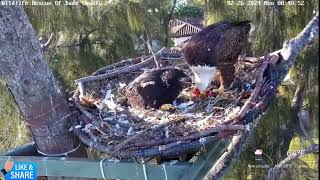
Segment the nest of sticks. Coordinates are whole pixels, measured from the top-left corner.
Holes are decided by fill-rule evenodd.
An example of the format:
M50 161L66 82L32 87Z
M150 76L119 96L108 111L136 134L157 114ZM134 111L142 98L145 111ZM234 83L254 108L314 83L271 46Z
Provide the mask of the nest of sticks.
M155 64L152 56L137 62L133 59L124 61L105 67L89 77L83 78L77 81L79 86L71 99L72 102L80 114L80 121L75 124L74 129L81 140L86 144L113 157L122 158L146 157L176 155L182 153L195 152L211 143L231 136L245 129L245 125L251 122L253 118L266 109L266 104L263 100L268 94L270 84L266 83L266 70L269 64L274 64L279 60L279 56L275 55L271 56L267 53L264 58L256 58L250 59L240 56L236 66L236 77L230 88L226 89L225 93L204 99L192 96L192 87L186 88L171 105L165 105L158 109L136 109L129 106L125 103L123 94L125 87L146 69L154 68ZM156 57L163 68L179 67L187 74L193 77L192 72L185 63L182 56L165 57L157 52ZM217 88L217 84L212 83L210 88Z

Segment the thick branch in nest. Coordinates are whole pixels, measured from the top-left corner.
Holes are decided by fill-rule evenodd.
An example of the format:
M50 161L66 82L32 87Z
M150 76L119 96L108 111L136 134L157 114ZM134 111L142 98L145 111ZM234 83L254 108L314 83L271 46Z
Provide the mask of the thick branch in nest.
M115 69L122 68L126 68L126 66L130 66L134 64L135 58L131 59L123 60L122 61L109 65L99 69L92 74L92 76L98 76L96 75L106 74L111 72L115 70ZM145 56L144 58L148 59L151 56ZM141 57L140 56L142 62L143 61L145 60Z
M211 134L223 131L231 131L244 130L244 126L242 125L218 125L216 126L215 126L206 130L196 132L188 136L175 137L162 139L156 139L144 141L140 141L129 143L128 144L123 146L122 148L126 148L126 149L134 147L147 147L156 146L160 145L167 144L179 141L184 141L197 139L211 135Z
M112 152L114 153L120 150L123 146L132 141L138 138L139 137L140 137L145 133L151 130L156 130L161 129L172 124L182 122L186 120L187 119L181 118L183 119L179 119L172 121L166 122L154 128L155 127L152 127L148 128L133 136L124 141L115 147L114 151Z
M117 70L116 70L112 72L100 75L94 76L83 77L83 78L75 80L76 84L77 84L80 82L85 82L92 81L101 80L109 78L125 73L127 73L138 70L146 66L152 62L154 62L153 59L153 57L150 57L144 61L141 62L137 64L133 65L129 67L124 68ZM160 51L155 54L156 57L162 54L160 53L166 48L162 48Z
M252 104L255 104L255 100L256 101L262 86L263 82L263 75L267 67L268 67L270 55L268 52L266 52L264 58L264 60L259 69L256 81L256 86L248 100L246 101L244 105L241 109L237 117L236 116L236 120L241 120Z

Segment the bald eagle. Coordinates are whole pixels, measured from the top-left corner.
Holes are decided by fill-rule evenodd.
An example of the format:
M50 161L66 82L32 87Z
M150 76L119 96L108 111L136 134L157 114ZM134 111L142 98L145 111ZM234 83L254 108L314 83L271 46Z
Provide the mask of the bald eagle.
M235 69L234 65L237 61L239 55L243 53L247 49L249 42L249 37L254 28L250 21L233 22L223 21L208 26L192 36L182 49L186 61L193 72L195 77L196 90L205 95L208 86L211 82L213 80L220 76L220 91L224 91L224 87L228 87L234 79L234 73Z
M125 96L129 105L136 108L158 108L164 104L169 104L176 99L184 87L185 88L190 82L191 84L191 80L182 70L175 68L170 69L157 69L145 72L139 76L133 81L129 84L125 91Z

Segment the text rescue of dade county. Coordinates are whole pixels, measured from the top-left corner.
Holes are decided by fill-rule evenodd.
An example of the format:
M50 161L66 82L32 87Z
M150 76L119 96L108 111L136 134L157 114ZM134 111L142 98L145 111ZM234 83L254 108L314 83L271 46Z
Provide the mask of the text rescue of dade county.
M20 1L2 0L1 2L0 0L0 5L14 5L27 6L31 5L36 6L47 6L58 5L56 6L63 5L69 5L71 6L80 5L79 1L75 1L73 0L69 1L65 0L63 1L59 0L53 1L36 1L38 0L26 1L22 0ZM81 2L82 5L93 6L99 5L103 5L103 3L99 0L95 1Z

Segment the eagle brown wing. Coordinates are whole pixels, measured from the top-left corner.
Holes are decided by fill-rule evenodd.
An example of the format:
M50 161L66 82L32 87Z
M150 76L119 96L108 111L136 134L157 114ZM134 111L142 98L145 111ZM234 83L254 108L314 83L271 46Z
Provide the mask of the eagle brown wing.
M224 84L228 87L233 80L234 76L234 65L237 61L238 56L246 50L248 46L249 33L251 28L250 21L234 22L223 21L218 23L210 25L191 37L191 38L184 47L182 51L189 66L196 66L200 65L215 66L220 70L222 75L224 79Z
M158 96L160 96L162 92L160 91L164 89L164 88L160 78L162 72L158 70L150 72L145 72L139 76L132 82L129 84L126 90L125 95L127 99L129 104L133 107L138 108L142 108L153 107L157 108L160 104Z
M171 103L179 94L183 88L181 80L186 77L186 76L182 70L174 69L155 69L157 70L152 70L148 72L145 72L139 76L132 82L128 86L125 92L126 98L131 107L140 108L158 108L164 104Z
M246 52L249 45L249 34L251 26L250 27L249 21L245 21L243 22L235 23L231 24L232 28L227 29L224 33L222 37L217 46L218 48L215 49L215 56L219 57L218 64L217 66L220 71L223 78L224 86L228 88L233 81L235 76L234 74L235 72L235 67L233 66L237 63L238 57L239 55L244 53Z

